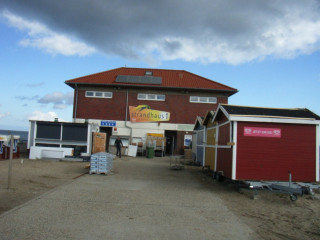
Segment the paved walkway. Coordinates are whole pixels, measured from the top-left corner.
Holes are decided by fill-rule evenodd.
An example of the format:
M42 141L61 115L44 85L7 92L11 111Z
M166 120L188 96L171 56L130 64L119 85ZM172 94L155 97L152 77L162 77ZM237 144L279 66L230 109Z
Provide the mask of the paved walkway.
M227 209L219 197L213 192L201 185L192 173L187 170L177 171L169 170L169 158L156 158L152 159L140 158L124 158L115 160L115 167L114 174L106 176L102 175L86 175L75 180L70 183L55 189L27 203L0 216L0 239L100 239L193 239L255 239L252 231L232 213Z

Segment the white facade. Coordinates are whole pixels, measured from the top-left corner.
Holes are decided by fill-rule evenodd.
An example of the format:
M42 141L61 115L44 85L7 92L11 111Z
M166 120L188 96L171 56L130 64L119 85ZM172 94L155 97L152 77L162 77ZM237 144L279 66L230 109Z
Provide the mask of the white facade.
M152 133L161 134L165 135L165 131L182 131L189 132L187 131L193 132L194 124L179 124L156 122L151 122L133 123L129 121L114 121L116 125L109 128L112 128L112 136L117 136L128 137L130 143L134 143L142 141L145 145L146 137L148 133ZM102 120L88 119L88 123L96 125L100 127L106 127L101 124L101 122L106 121L111 121L113 120ZM83 119L74 119L74 123L83 123L87 120Z
M30 149L29 159L55 158L63 158L66 156L73 156L75 147L85 147L86 151L81 154L87 156L91 155L92 145L92 132L98 131L98 127L93 124L87 124L87 135L86 140L64 140L62 136L63 128L63 124L71 124L73 123L58 122L57 124L61 125L60 139L41 138L37 138L37 123L42 121L30 121L30 124L28 138L28 144L27 148Z

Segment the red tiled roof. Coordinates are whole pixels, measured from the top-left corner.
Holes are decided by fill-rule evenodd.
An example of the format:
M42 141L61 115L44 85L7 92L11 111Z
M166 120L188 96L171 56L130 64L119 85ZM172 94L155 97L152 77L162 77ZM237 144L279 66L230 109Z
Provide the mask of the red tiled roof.
M235 89L217 82L208 79L186 71L182 70L172 70L156 69L134 68L121 67L116 69L85 76L69 80L65 82L67 84L72 87L75 83L80 84L109 85L116 86L123 85L151 87L156 88L156 87L169 88L198 89L222 91L231 92L230 96L238 91ZM145 71L152 71L152 76L162 78L162 83L159 85L150 84L128 83L122 83L116 82L117 75L140 76L145 76Z

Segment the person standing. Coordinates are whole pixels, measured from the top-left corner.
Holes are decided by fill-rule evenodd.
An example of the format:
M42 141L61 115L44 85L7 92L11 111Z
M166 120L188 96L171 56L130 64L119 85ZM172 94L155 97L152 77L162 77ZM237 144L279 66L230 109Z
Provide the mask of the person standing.
M121 158L121 148L123 145L122 141L121 141L120 137L117 137L116 141L115 139L115 145L117 149L117 151L116 155L118 156L119 153L119 158Z

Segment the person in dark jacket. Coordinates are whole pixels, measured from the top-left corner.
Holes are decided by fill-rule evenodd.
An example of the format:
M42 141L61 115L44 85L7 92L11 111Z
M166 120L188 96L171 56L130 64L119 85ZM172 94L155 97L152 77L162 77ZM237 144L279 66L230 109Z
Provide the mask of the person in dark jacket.
M115 145L117 149L117 151L116 155L118 156L118 153L120 158L121 158L121 148L123 145L122 141L121 140L119 136L115 141Z

